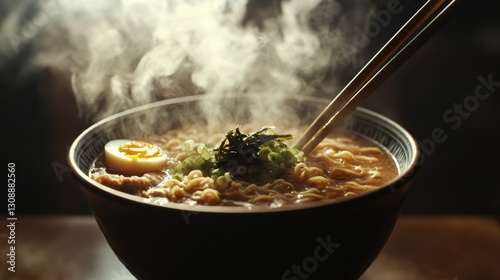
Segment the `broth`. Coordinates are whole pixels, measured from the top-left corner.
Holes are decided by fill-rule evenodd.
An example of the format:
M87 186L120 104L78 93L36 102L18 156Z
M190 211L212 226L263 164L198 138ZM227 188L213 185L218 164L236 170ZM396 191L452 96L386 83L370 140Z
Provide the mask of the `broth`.
M365 137L348 132L335 132L321 142L305 159L283 170L279 177L257 182L250 182L227 172L219 175L207 174L201 170L191 170L183 175L179 175L175 168L197 153L193 147L211 147L210 143L217 145L224 139L226 130L222 129L217 133L208 132L206 126L192 124L181 129L171 130L162 135L148 137L143 140L158 145L167 155L168 160L162 170L131 175L121 174L109 167L103 154L97 158L90 171L90 177L96 181L109 187L146 198L162 197L170 202L207 205L258 206L279 207L329 199L354 196L368 191L375 190L398 175L398 168L392 156L384 149ZM294 135L304 131L305 127L287 130ZM245 125L240 129L247 131L253 126Z

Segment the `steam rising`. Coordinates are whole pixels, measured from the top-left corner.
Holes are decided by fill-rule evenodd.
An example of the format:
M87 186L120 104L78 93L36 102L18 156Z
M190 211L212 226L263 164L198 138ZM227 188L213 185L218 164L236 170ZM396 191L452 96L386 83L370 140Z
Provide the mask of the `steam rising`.
M97 120L133 106L173 97L197 94L217 96L261 95L263 102L257 107L260 112L270 111L273 101L295 94L310 95L332 94L336 88L335 80L326 80L327 73L339 66L345 35L341 28L333 25L334 20L341 23L341 5L334 0L282 0L279 11L255 9L253 15L262 21L251 21L247 0L166 0L64 1L60 0L57 13L53 13L43 30L41 50L35 61L39 64L58 68L72 73L72 86L82 116ZM220 104L207 104L208 111L215 112Z

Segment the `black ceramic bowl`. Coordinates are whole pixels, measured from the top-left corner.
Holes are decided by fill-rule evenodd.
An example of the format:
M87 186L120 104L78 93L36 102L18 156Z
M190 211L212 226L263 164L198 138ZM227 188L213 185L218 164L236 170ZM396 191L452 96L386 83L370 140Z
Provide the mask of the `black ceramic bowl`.
M395 158L400 170L400 175L382 188L353 198L310 203L290 208L263 208L249 209L242 207L189 205L173 203L161 203L117 191L95 182L88 177L89 167L96 157L100 155L106 142L118 138L137 138L148 128L155 128L148 133L159 133L181 124L180 116L187 116L187 121L197 121L201 119L199 104L203 97L195 96L162 101L119 113L97 123L86 130L74 141L69 152L69 161L98 224L110 246L124 265L139 279L290 279L358 279L375 259L385 244L397 220L411 181L418 167L418 150L416 142L409 133L396 123L380 115L359 107L338 129L344 129L367 136L386 148ZM272 112L267 117L268 125L278 120L284 121L285 125L295 125L299 122L309 123L327 104L328 100L303 97L290 97L280 104L300 117L288 119ZM225 98L216 102L224 108L230 108L225 117L249 118L252 98Z

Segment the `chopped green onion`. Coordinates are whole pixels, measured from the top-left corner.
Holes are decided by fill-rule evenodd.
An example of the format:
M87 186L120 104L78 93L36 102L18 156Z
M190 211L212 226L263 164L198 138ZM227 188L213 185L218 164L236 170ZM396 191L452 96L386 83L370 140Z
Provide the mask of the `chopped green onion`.
M254 183L263 183L278 178L284 174L286 169L292 167L298 162L304 161L305 157L302 151L287 146L284 141L292 138L292 135L265 134L273 127L266 127L256 132L248 134L241 133L238 126L237 128L228 132L225 138L217 149L211 144L196 144L191 140L184 143L187 151L193 151L197 154L187 158L176 167L174 171L181 174L187 174L193 170L200 170L207 176L211 176L218 185L223 188L229 178L239 178Z
M259 159L263 161L267 161L268 159L268 155L273 151L268 147L263 147L258 153Z
M290 150L285 150L282 154L282 159L285 166L291 166L297 162L297 158L296 158L294 153Z
M184 178L184 175L181 173L176 173L171 177L174 179L182 182Z
M281 162L281 155L279 153L275 152L270 152L272 153L269 153L268 157L268 161L273 162L277 164L280 164Z

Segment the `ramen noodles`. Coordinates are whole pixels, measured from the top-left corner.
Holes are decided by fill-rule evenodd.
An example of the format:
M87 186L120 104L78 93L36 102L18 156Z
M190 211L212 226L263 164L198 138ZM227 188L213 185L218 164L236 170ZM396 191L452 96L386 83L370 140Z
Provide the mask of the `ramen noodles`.
M305 127L291 130L292 134L278 135L270 128L264 128L252 134L245 134L240 131L249 131L251 126L239 127L229 133L209 133L204 126L192 125L169 131L162 135L150 137L141 141L117 142L113 145L107 145L105 153L97 158L90 171L91 178L104 185L124 192L147 198L163 198L170 202L207 205L252 206L278 207L352 196L377 189L398 175L398 169L392 156L380 146L365 137L349 132L336 132L325 139L307 155L288 146L293 134L304 131ZM149 165L141 166L134 174L133 164L140 164L149 161ZM119 156L125 158L121 162ZM147 170L148 166L153 170Z

